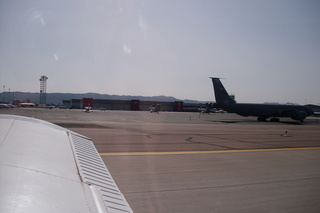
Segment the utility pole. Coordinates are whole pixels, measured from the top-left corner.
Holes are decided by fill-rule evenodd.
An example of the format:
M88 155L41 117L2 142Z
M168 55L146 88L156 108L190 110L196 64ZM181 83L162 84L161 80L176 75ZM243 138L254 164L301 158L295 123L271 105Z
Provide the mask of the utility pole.
M5 100L5 85L3 85L3 104Z

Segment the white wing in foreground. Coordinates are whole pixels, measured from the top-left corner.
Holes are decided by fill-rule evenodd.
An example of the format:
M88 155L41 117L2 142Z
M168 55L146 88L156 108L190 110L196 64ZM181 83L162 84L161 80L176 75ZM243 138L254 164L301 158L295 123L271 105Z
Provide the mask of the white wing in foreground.
M111 176L90 139L84 136L47 122L36 119L24 117L8 115L0 115L0 212L75 212L122 212L120 213L133 212Z

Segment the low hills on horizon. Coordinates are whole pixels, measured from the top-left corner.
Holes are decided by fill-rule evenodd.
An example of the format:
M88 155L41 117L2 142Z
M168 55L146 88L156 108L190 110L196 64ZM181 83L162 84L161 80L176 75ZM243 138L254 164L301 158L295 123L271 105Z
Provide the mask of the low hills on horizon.
M94 93L46 93L46 100L47 104L58 105L62 105L63 100L79 99L86 98L100 99L119 100L131 100L150 101L167 102L182 101L186 103L206 103L206 101L189 100L189 99L182 100L171 96L165 96L161 95L157 96L142 96L120 95L114 95ZM14 101L27 102L38 104L40 100L40 92L2 92L0 95L0 102L11 103Z

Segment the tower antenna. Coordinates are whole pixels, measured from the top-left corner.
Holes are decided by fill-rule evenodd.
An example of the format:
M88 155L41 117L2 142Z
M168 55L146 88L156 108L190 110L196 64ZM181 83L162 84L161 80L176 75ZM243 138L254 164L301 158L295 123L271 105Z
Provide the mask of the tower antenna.
M46 104L46 86L48 77L44 75L40 77L40 106L45 106Z

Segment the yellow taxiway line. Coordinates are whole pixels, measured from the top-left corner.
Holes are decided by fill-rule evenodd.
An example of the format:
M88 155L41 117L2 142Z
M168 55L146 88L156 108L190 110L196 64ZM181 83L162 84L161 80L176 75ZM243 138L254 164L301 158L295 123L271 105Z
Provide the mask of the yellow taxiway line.
M278 148L262 149L258 149L238 150L229 150L209 151L185 151L165 152L126 152L120 153L122 152L116 153L100 153L99 152L100 156L124 156L143 155L172 155L191 154L206 154L225 153L233 153L252 152L256 152L275 151L283 151L302 150L315 150L320 149L320 147L301 147L299 148Z

